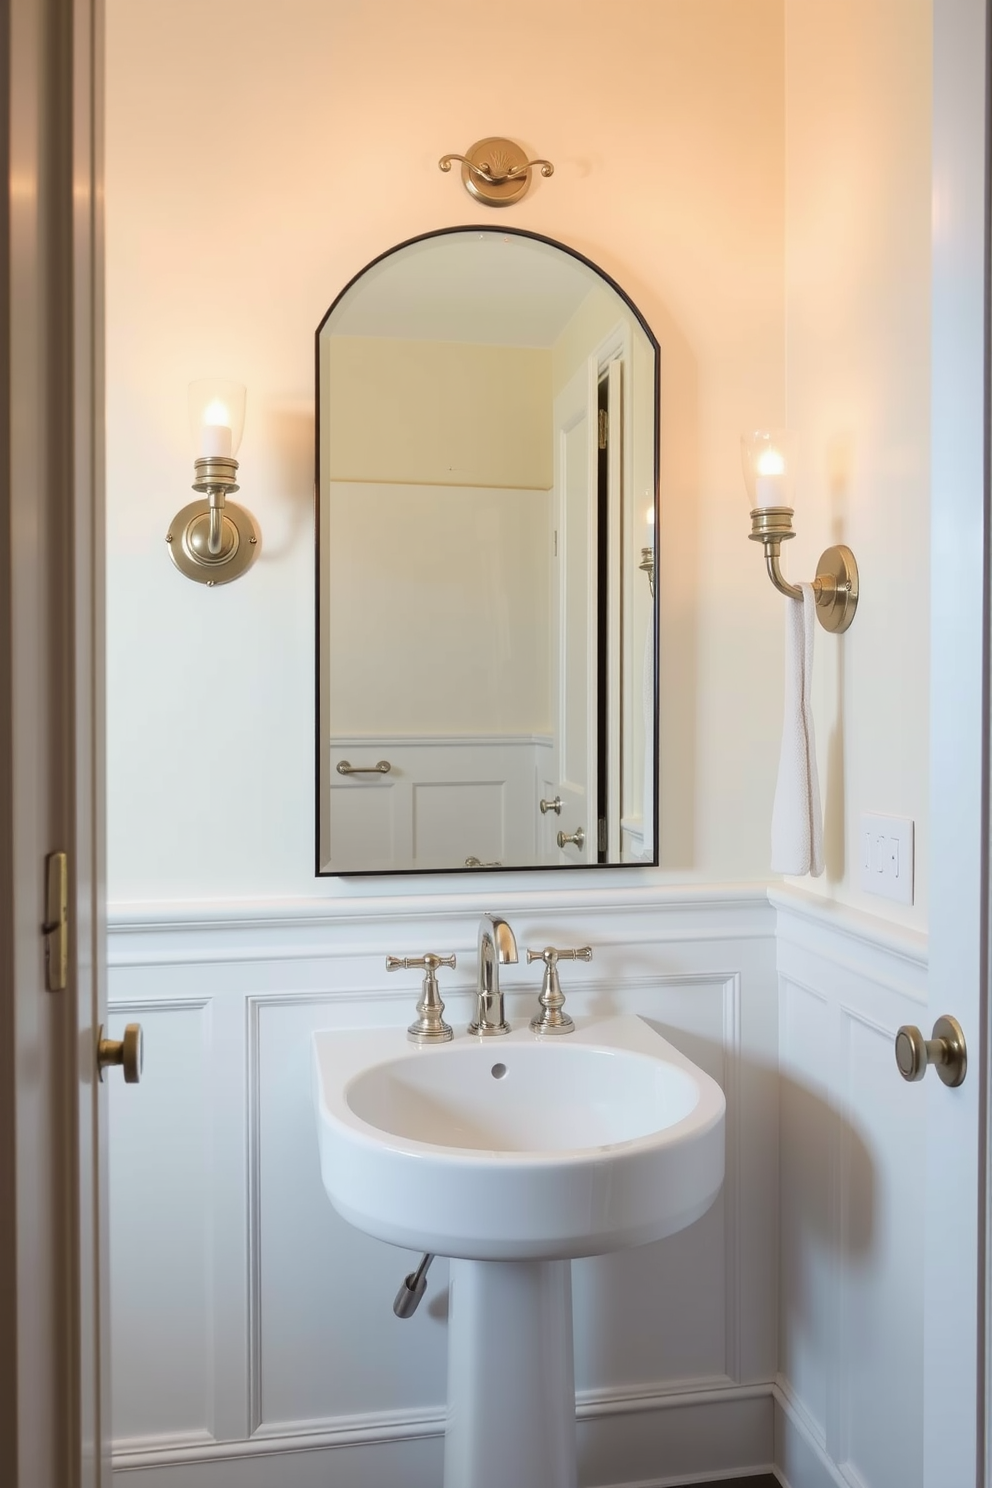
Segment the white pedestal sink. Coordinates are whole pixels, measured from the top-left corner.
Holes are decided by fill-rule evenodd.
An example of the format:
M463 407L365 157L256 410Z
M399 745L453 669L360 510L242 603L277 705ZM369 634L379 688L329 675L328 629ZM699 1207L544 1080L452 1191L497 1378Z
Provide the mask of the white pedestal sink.
M452 1257L447 1421L444 1488L576 1488L569 1260L657 1240L694 1222L714 1201L723 1181L725 1101L720 1087L640 1018L629 1015L600 1020L585 1019L564 1039L539 1038L524 1027L496 1040L462 1036L445 1045L420 1047L407 1042L403 1028L315 1033L314 1089L323 1182L335 1209L357 1228L399 1246Z

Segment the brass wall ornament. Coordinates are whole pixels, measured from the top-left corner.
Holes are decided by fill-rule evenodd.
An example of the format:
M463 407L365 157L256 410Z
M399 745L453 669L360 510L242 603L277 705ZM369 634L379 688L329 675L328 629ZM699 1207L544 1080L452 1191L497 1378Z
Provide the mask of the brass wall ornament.
M752 506L750 540L764 543L767 573L774 587L791 599L802 600L802 588L788 582L780 569L781 543L796 536L792 526L795 459L795 434L786 430L762 430L740 436L745 483ZM811 584L816 604L816 616L822 626L832 633L844 633L852 623L859 599L859 578L857 562L851 549L840 543L825 550L818 561L816 575Z
M467 155L452 153L440 157L439 167L442 172L449 172L453 161L462 162L461 178L466 190L479 201L494 207L510 205L521 199L529 187L532 169L539 167L543 177L550 177L555 169L550 161L542 159L528 160L525 152L511 140L499 137L487 137L470 146Z

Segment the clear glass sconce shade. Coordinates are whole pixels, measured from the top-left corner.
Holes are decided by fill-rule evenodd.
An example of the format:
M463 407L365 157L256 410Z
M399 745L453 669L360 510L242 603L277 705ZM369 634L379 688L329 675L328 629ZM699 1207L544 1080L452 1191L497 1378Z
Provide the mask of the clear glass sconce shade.
M191 432L196 458L213 457L233 458L237 453L243 435L246 397L246 387L235 382L217 378L208 378L192 382L189 386L189 411Z
M741 435L741 449L744 478L751 509L774 507L795 508L794 498L797 438L795 432L790 430L759 430Z

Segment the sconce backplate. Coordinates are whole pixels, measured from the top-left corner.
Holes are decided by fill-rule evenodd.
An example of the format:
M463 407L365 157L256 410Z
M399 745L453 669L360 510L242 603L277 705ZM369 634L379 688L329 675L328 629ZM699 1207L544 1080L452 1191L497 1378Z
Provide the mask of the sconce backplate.
M189 504L180 510L173 520L166 538L174 565L188 578L211 587L229 583L244 574L256 559L260 546L257 529L250 514L236 503L227 500L223 506L222 551L215 559L207 553L204 537L209 525L209 503L201 500Z
M528 165L528 156L513 141L499 137L489 137L472 144L467 153L467 162L462 164L461 177L467 191L477 199L491 206L505 206L515 203L525 194L530 183L530 170L522 169ZM488 174L507 178L491 184L471 168L486 169ZM520 173L509 176L510 169Z
M844 544L829 547L821 556L817 566L816 579L823 581L822 591L817 595L816 615L821 625L829 632L842 633L851 625L857 608L859 593L859 580L858 567L852 550Z

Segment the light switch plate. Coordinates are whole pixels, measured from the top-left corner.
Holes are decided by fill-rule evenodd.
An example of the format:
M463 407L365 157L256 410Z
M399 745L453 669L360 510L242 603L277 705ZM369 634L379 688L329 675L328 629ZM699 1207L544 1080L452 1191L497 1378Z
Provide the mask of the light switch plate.
M901 903L912 904L914 891L914 825L913 820L862 812L858 842L860 885L863 890Z

